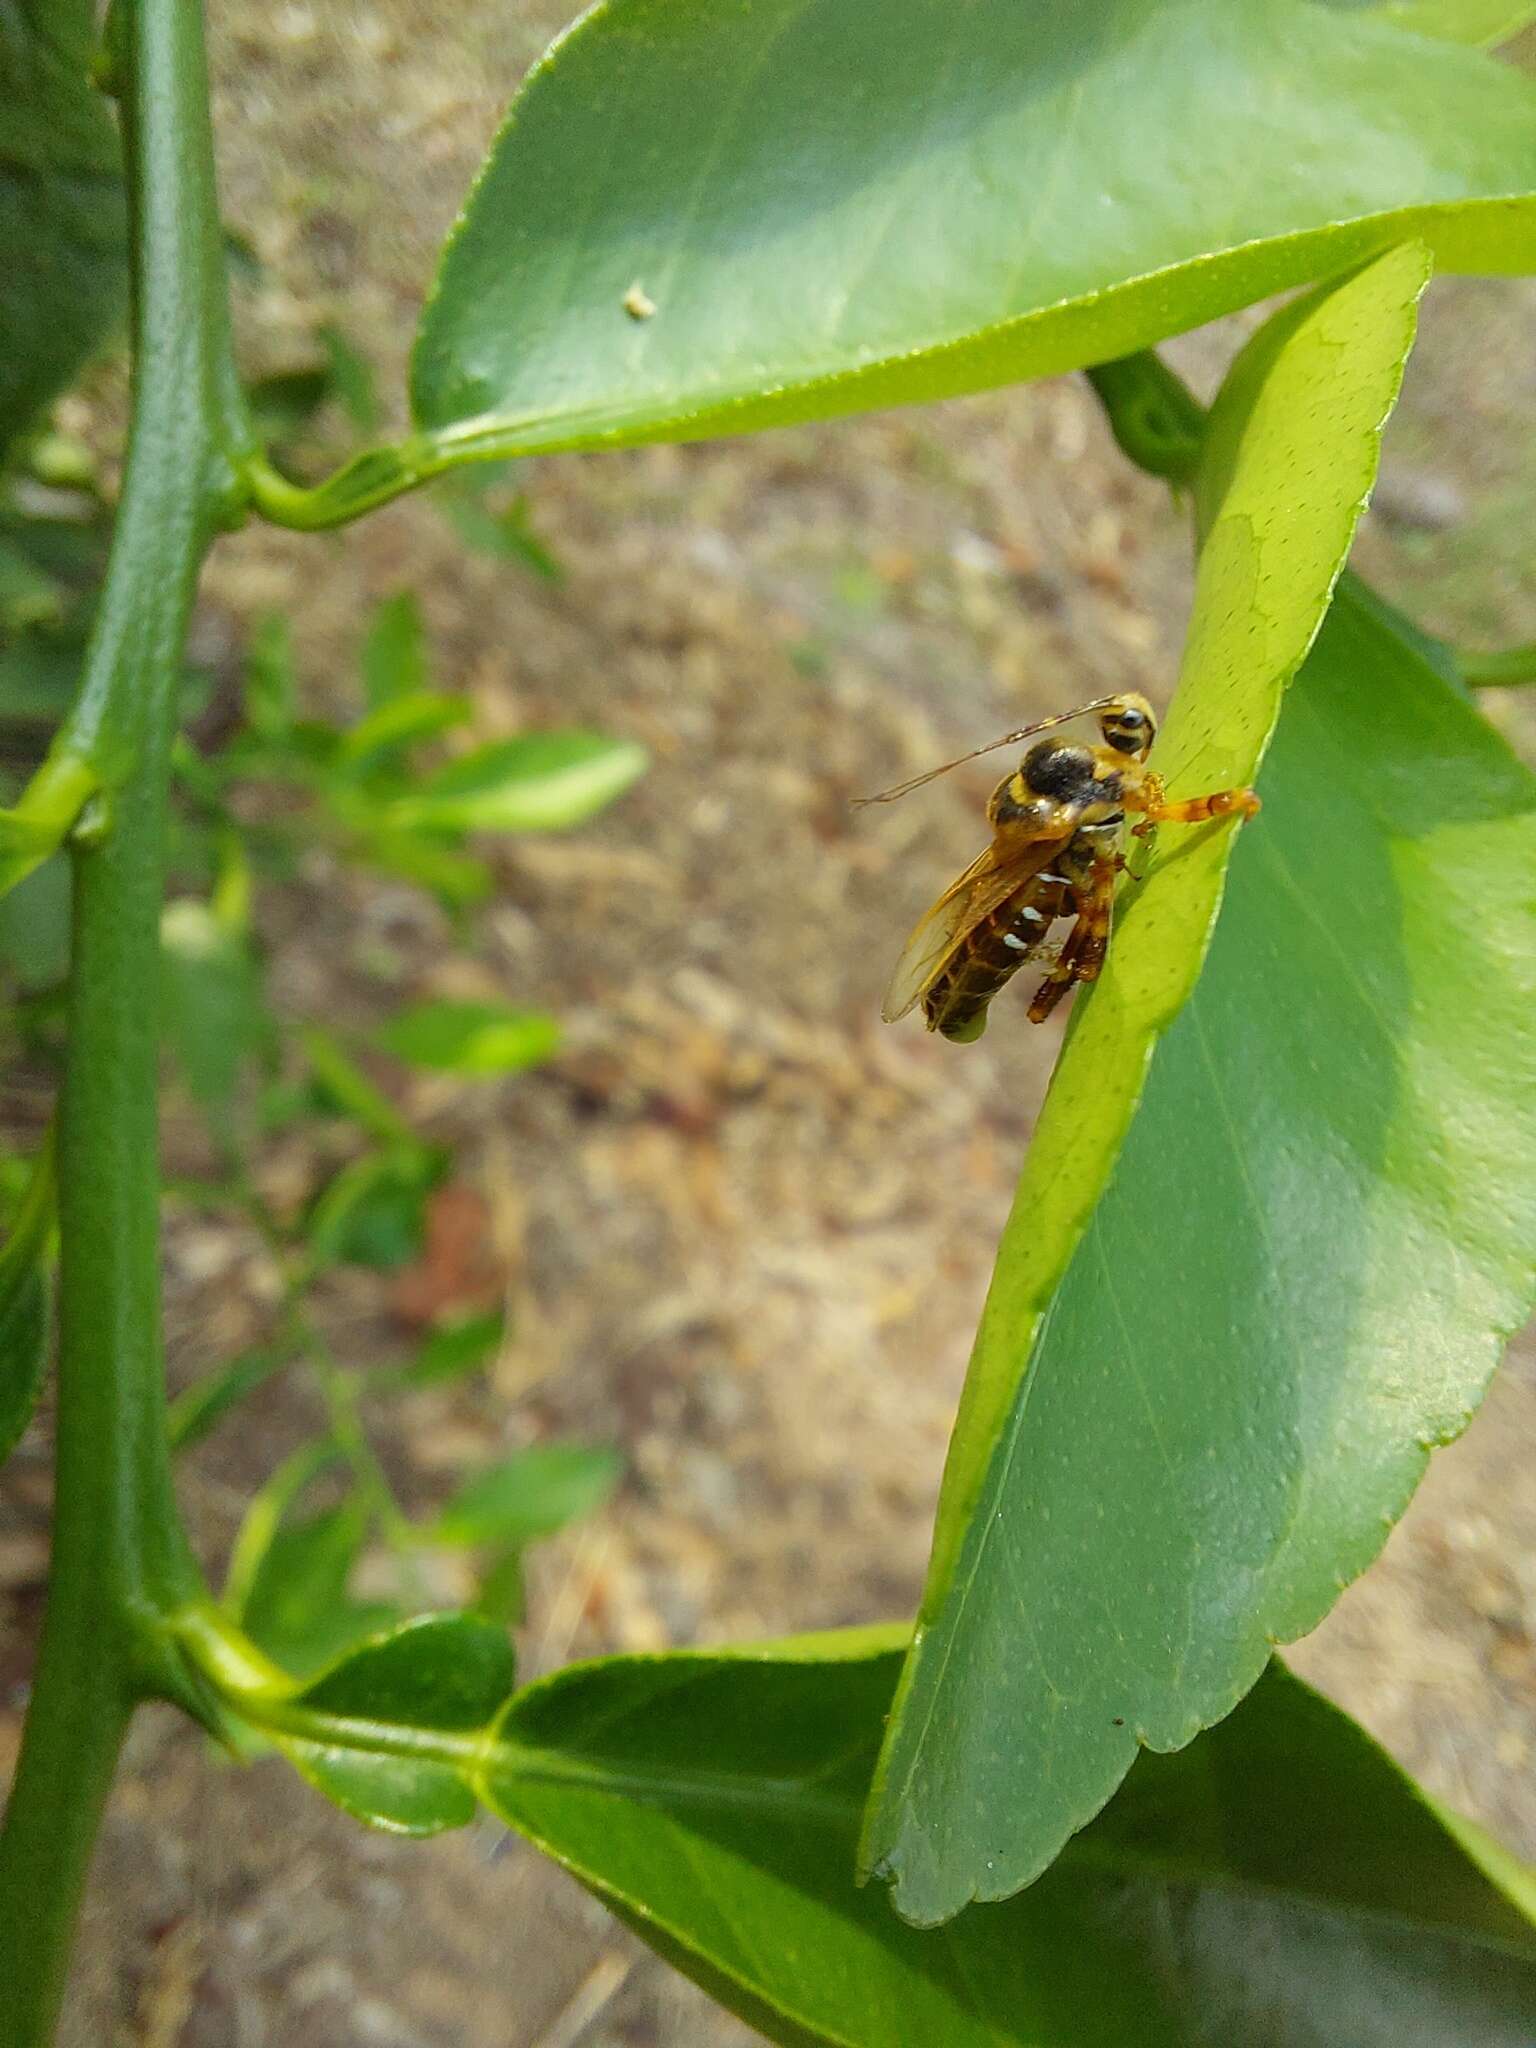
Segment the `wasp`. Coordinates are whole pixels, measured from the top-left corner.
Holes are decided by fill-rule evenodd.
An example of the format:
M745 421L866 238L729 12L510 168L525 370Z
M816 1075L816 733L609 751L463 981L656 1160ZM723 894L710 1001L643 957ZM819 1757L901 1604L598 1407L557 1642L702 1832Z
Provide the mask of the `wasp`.
M1254 790L1235 787L1170 803L1161 778L1145 765L1156 735L1155 712L1142 694L1131 692L1101 698L1030 725L860 803L891 802L971 759L1079 719L1096 718L1101 745L1087 745L1056 736L1038 739L993 792L987 807L993 842L944 892L914 928L897 963L882 1005L883 1020L893 1023L921 1001L928 1028L958 1042L973 1041L984 1032L990 1002L1021 966L1042 956L1053 925L1071 916L1074 923L1028 1008L1030 1022L1043 1023L1074 984L1096 980L1109 946L1116 876L1128 866L1123 851L1129 813L1139 816L1131 836L1144 837L1160 822L1197 823L1224 816L1252 817L1261 807Z

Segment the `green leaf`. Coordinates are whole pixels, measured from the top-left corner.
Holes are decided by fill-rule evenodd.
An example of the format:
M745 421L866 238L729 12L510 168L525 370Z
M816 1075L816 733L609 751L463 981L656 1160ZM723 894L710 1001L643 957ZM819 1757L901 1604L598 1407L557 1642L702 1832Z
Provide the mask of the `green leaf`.
M505 1627L517 1627L524 1621L526 1609L526 1592L523 1548L515 1545L492 1554L481 1573L473 1604L476 1613Z
M286 1670L302 1678L396 1619L395 1610L383 1602L357 1602L347 1597L347 1583L367 1538L370 1518L365 1504L355 1494L339 1505L278 1527L263 1557L240 1617L251 1638Z
M1388 0L1378 9L1382 18L1400 29L1425 36L1477 46L1491 46L1508 40L1536 19L1536 7L1527 0Z
M88 79L96 26L93 0L4 0L0 7L0 279L0 453L41 412L121 320L126 304L126 217L116 130L103 99Z
M1444 643L1431 641L1430 645L1439 650L1439 655L1465 687L1472 688L1526 686L1536 682L1536 644L1528 643L1496 651L1471 650L1447 647Z
M281 1349L259 1349L241 1354L186 1388L168 1405L167 1428L170 1447L177 1452L189 1449L201 1441L245 1399L292 1360L293 1352Z
M976 1553L995 1487L1018 1450L1026 1407L1033 1443L1045 1383L1035 1353L1059 1321L1058 1288L1088 1255L1082 1241L1134 1115L1156 1044L1192 993L1237 834L1220 824L1200 830L1164 827L1144 878L1117 905L1117 931L1102 978L1078 1011L1039 1118L980 1327L949 1457L912 1667L901 1691L869 1840L869 1859L900 1879L901 1909L924 1921L947 1916L974 1895L1004 1896L1048 1864L1065 1834L1095 1811L1125 1768L1132 1738L1113 1734L1114 1704L1078 1746L1087 1778L1101 1787L1092 1803L1082 1782L1054 1801L1043 1789L1030 1817L1016 1820L1020 1847L974 1871L975 1841L918 1847L941 1751L969 1734L935 1715L928 1688L963 1684L974 1665L944 1652L949 1624L978 1627L989 1600L972 1575L1014 1547L1013 1529ZM1380 429L1396 396L1424 276L1421 250L1393 251L1340 285L1289 304L1255 335L1233 365L1211 417L1196 493L1207 524L1179 690L1153 759L1176 795L1251 782L1289 681L1314 637L1375 474ZM1030 1663L1029 1638L1009 1649L1010 1670ZM1082 1621L1058 1606L1051 1636ZM1165 1501L1146 1541L1162 1541ZM1270 837L1270 819L1261 813L1250 833ZM1092 1550L1078 1560L1092 1574Z
M451 1545L521 1545L552 1534L604 1505L622 1477L623 1460L613 1447L557 1443L531 1448L474 1476L450 1501L429 1531L434 1540Z
M417 599L411 591L401 591L383 602L375 612L362 648L361 663L366 703L374 712L398 698L417 697L428 689L428 668L423 621Z
M478 551L519 561L546 583L558 585L565 580L565 567L532 530L529 496L521 491L499 508L489 503L481 479L486 469L501 469L504 465L488 464L444 478L438 499L462 541Z
M420 1253L424 1239L426 1199L444 1172L445 1156L414 1144L409 1148L393 1146L365 1155L347 1165L328 1182L309 1215L306 1232L310 1258L317 1267L338 1262L349 1262L389 1271L407 1264Z
M451 849L442 838L423 832L409 832L364 830L353 850L353 857L429 891L449 910L465 909L487 900L496 886L491 871L483 861Z
M1359 1728L1276 1666L1228 1723L1178 1758L1143 1757L1118 1800L1028 1893L934 1933L903 1926L878 1891L851 1882L858 1814L899 1660L898 1631L865 1631L758 1650L618 1658L565 1670L514 1697L487 1748L483 1796L502 1817L575 1874L652 1945L773 2041L850 2048L1211 2048L1239 2043L1272 2048L1489 2048L1523 2039L1536 2001L1536 1936L1512 1899ZM999 1770L992 1793L1034 1773L1038 1759L1017 1744Z
M1112 1790L1141 1741L1170 1750L1230 1709L1261 1668L1270 1644L1307 1632L1376 1553L1421 1475L1429 1449L1461 1431L1531 1298L1536 1212L1536 1058L1529 877L1536 859L1536 785L1466 702L1345 587L1289 701L1261 783L1266 809L1234 855L1225 909L1199 991L1160 1046L1118 1167L1042 1326L1024 1290L1031 1211L1015 1210L978 1342L978 1370L1014 1387L963 1531L950 1526L947 1576L934 1582L870 1830L874 1858L898 1880L901 1909L926 1922L1029 1881ZM996 1796L1002 1758L1049 1757L1008 1801Z
M365 1075L336 1039L316 1025L301 1026L300 1041L316 1082L333 1105L372 1136L408 1152L413 1147L426 1152L402 1116Z
M465 699L430 691L419 691L390 697L346 733L339 751L339 764L346 772L374 766L388 755L465 722L472 713Z
M293 724L297 691L297 678L289 623L281 613L266 613L255 622L247 649L244 680L244 704L246 719L253 731L269 739L286 735Z
M480 1369L494 1357L503 1340L506 1325L504 1314L498 1310L443 1324L434 1329L399 1376L401 1382L412 1387L438 1385Z
M380 415L372 367L336 325L326 325L319 330L318 338L327 352L333 389L352 423L362 434L377 429Z
M72 876L68 857L58 853L30 872L0 898L0 956L9 965L21 990L32 992L58 987L67 978L71 953Z
M610 0L590 10L529 74L448 245L415 348L412 402L433 460L719 434L972 391L1120 356L1289 286L1336 273L1396 241L1425 239L1442 269L1520 271L1536 258L1536 87L1480 52L1407 34L1379 17L1293 0L1080 0L681 0ZM374 488L366 460L338 496ZM634 318L635 285L656 311Z
M48 1252L55 1211L55 1191L52 1139L35 1161L26 1194L0 1254L0 1465L5 1462L26 1428L35 1409L45 1377L49 1343L51 1281Z
M246 1068L270 1038L270 1024L262 1003L259 973L245 933L232 927L208 904L184 897L167 905L161 919L162 1011L165 1032L190 1092L202 1110L213 1139L226 1156L235 1156L240 1146L239 1095Z
M75 631L40 628L25 632L0 649L0 719L7 724L53 729L66 713L78 685L84 648L83 636Z
M422 1751L453 1749L452 1738L473 1738L489 1724L511 1690L514 1676L512 1651L504 1630L472 1615L446 1615L418 1619L357 1650L295 1697L285 1710L286 1730L272 1737L305 1777L334 1802L374 1827L418 1837L468 1823L477 1803L459 1762ZM460 1743L466 1763L475 1754L473 1739Z
M560 1028L553 1018L541 1013L516 1010L501 1005L442 999L424 1002L397 1014L376 1033L377 1045L398 1059L423 1068L466 1075L503 1075L521 1071L550 1058L560 1045Z
M629 788L646 767L646 752L636 743L574 730L536 733L486 745L460 757L426 779L417 794L391 805L388 817L397 828L452 832L521 832L559 829L583 822Z
M342 1459L337 1443L322 1438L293 1452L249 1502L231 1556L223 1598L224 1607L257 1646L287 1672L302 1679L396 1618L393 1610L381 1604L353 1602L347 1585L373 1525L371 1507L359 1491L350 1491L337 1505L301 1518L291 1512L315 1478Z
M324 1437L293 1452L251 1499L230 1557L222 1604L262 1651L294 1677L306 1677L395 1619L395 1610L377 1602L356 1602L345 1589L373 1526L373 1510L358 1490L306 1517L292 1512L310 1484L343 1457L337 1444Z
M65 593L61 582L52 575L24 548L0 539L0 631L8 635L36 625L57 625L63 616Z
M40 1398L47 1370L51 1316L50 1279L45 1261L40 1255L20 1270L0 1270L0 1464L4 1463L25 1431Z
M254 432L262 442L282 442L295 438L311 421L332 392L332 371L329 362L274 372L250 385L247 395Z

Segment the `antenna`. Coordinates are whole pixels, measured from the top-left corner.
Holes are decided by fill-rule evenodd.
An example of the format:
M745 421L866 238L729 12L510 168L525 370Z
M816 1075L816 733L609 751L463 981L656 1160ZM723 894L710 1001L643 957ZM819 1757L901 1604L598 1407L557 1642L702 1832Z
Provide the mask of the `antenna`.
M1123 700L1118 694L1097 699L1068 711L1056 714L1011 732L994 741L873 796L853 800L853 809L893 801L930 782L971 760L1082 716L1120 704Z

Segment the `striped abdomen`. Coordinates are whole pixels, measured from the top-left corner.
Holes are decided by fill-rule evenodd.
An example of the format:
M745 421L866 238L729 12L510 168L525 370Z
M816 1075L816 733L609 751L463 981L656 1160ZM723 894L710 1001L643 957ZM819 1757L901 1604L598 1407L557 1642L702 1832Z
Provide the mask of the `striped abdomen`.
M1037 954L1054 921L1071 907L1071 893L1068 884L1054 873L1033 876L965 936L954 958L922 998L928 1026L951 1040L965 1042L978 1038L985 1028L987 1005L1019 968Z

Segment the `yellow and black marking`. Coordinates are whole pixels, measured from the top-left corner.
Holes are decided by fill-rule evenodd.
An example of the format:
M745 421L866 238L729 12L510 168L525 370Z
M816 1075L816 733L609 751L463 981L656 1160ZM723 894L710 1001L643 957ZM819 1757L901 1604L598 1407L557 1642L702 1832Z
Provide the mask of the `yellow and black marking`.
M1071 986L1097 978L1109 946L1116 876L1125 866L1122 848L1128 812L1138 814L1137 837L1159 822L1194 823L1225 815L1253 816L1260 804L1252 790L1237 787L1169 804L1160 778L1145 766L1156 732L1155 714L1144 696L1128 692L1058 715L959 758L963 761L1086 714L1096 714L1102 744L1094 746L1053 737L1038 740L994 790L988 805L993 844L942 896L913 930L893 976L881 1014L892 1022L920 1001L929 1028L954 1041L969 1042L983 1034L989 1003L1022 965L1041 956L1054 923L1071 915L1072 929L1028 1009L1031 1022L1045 1021ZM867 801L889 801L961 764L956 760Z

